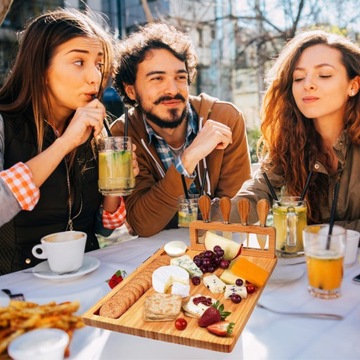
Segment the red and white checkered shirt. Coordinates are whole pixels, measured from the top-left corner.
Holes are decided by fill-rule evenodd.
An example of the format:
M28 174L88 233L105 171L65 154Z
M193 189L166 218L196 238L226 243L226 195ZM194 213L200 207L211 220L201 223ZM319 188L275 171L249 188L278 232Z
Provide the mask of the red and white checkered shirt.
M110 213L105 210L103 210L102 218L103 226L106 228L110 229L114 229L119 227L124 224L126 218L126 214L125 203L122 197L120 197L120 203L118 208L114 213Z
M19 162L10 168L0 172L0 178L5 181L5 182L12 192L16 198L22 210L26 210L30 211L34 208L38 201L40 196L39 188L35 185L32 178L32 174L30 170L25 163Z
M19 162L10 168L0 172L0 178L5 182L16 198L22 210L26 210L29 211L33 209L39 200L40 194L39 188L34 184L31 171L26 164ZM126 217L126 213L125 204L123 199L121 196L119 206L115 213L110 213L104 210L102 215L103 227L110 229L114 229L124 224Z

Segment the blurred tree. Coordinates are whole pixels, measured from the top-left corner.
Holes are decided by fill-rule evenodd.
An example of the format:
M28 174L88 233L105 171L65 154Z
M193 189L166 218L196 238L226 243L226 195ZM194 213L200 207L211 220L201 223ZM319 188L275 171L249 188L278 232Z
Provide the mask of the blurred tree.
M247 137L249 146L251 163L257 163L259 160L256 153L258 140L260 139L261 133L260 129L255 128L253 129L247 129Z
M12 4L13 0L1 0L0 5L0 27L8 12L9 11Z

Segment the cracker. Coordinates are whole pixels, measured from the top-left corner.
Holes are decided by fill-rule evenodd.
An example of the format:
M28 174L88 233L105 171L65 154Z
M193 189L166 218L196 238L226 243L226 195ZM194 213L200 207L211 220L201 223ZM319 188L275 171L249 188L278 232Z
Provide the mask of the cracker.
M144 319L147 321L167 321L175 319L179 315L181 308L182 299L180 295L164 294L157 293L147 297L145 301L144 308Z

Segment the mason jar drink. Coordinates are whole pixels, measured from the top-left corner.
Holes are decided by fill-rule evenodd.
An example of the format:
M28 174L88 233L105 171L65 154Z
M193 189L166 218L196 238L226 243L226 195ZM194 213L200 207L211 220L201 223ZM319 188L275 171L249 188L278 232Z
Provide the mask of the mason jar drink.
M196 196L190 197L190 199L186 199L183 195L179 198L178 207L178 226L181 227L189 227L190 223L197 220L198 214L198 197Z
M100 192L104 195L125 196L131 193L135 186L135 178L132 163L132 143L130 137L117 136L115 137L109 137L98 139L98 152L99 174L98 184Z
M289 257L299 256L304 254L303 239L302 231L307 225L307 208L306 201L294 196L287 196L275 202L272 208L273 216L273 224L276 229L276 249L278 256Z

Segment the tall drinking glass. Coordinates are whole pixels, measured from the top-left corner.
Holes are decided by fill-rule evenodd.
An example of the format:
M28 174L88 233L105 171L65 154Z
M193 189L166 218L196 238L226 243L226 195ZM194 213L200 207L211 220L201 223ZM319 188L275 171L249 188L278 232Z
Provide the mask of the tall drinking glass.
M339 297L341 293L341 286L343 275L343 264L346 242L346 229L335 225L331 235L328 235L329 229L329 224L323 224L321 225L311 225L306 227L303 232L304 246L307 266L308 280L308 289L310 294L317 297L325 299L330 299Z
M126 196L132 193L135 186L135 178L132 165L132 143L130 137L118 136L114 137L108 137L99 139L98 143L99 161L99 178L98 182L99 190L103 195Z

